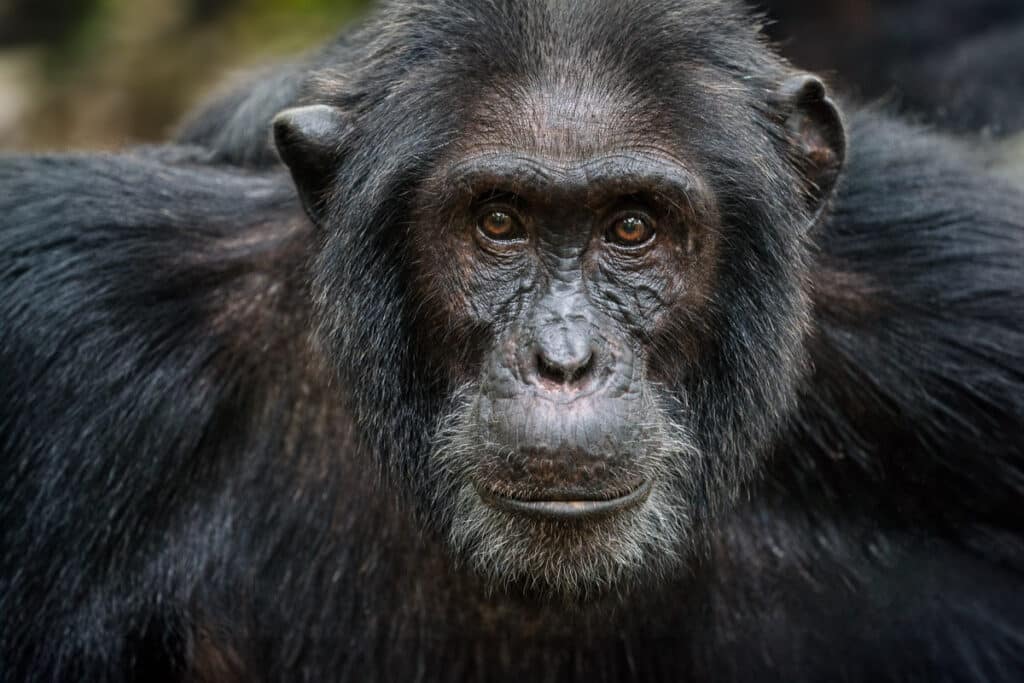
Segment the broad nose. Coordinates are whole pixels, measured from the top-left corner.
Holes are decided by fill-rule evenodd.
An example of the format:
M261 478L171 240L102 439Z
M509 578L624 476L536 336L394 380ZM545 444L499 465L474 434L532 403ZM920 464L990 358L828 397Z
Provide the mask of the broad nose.
M545 388L566 391L579 391L589 385L594 375L596 352L589 334L569 326L558 326L540 333L536 342L534 362L534 379Z

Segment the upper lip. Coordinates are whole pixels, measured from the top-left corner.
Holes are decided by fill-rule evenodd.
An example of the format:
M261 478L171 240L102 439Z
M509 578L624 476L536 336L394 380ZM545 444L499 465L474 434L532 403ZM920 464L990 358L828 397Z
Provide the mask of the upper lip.
M542 500L535 497L526 498L509 496L480 486L478 490L483 500L497 509L539 518L555 520L579 520L605 516L630 508L645 500L651 489L651 483L647 480L623 495L603 496L599 494L569 493L556 493L548 494Z

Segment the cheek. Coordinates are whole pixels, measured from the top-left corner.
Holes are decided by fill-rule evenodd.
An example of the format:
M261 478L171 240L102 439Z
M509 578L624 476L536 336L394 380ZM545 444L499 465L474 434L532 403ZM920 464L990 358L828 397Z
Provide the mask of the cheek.
M415 291L417 295L417 314L449 327L464 317L472 302L468 285L472 269L471 261L462 249L446 248L434 245L415 254L413 278Z
M532 296L535 274L526 259L504 258L488 262L488 255L481 254L472 240L434 239L418 245L412 260L414 299L410 313L422 339L432 340L423 351L428 354L437 351L434 363L443 365L449 377L472 378L486 349L521 317Z
M407 315L416 332L413 338L430 342L418 344L417 350L428 366L438 369L441 377L457 383L466 379L465 371L479 355L480 341L484 336L473 312L474 298L470 284L473 278L474 266L471 256L463 246L439 235L431 235L413 240L410 261L410 293Z
M646 255L641 259L619 262L607 257L596 257L588 267L587 277L591 298L599 309L624 330L628 331L641 340L649 337L682 295L680 284L680 270L667 261L660 248L657 252Z
M492 263L479 263L470 275L465 284L471 304L469 310L474 319L498 332L505 330L524 317L527 308L532 304L537 272L525 258L507 258L500 262Z
M634 274L628 277L620 276L606 276L592 280L590 291L596 306L622 330L628 331L636 339L641 340L648 337L664 306L663 291L664 285L659 278Z
M592 265L589 276L592 297L601 310L632 336L635 342L655 365L667 359L669 363L679 365L698 357L701 340L707 338L704 316L711 297L715 271L712 246L706 243L698 253L683 245L669 245L660 247L643 260L621 265L598 263Z
M665 305L652 328L649 340L649 370L653 380L674 387L700 364L706 350L716 343L714 339L717 325L712 316L710 303L713 299L717 271L713 252L710 247L700 254L680 254L672 262L672 268L665 280Z
M688 319L699 317L707 308L712 297L715 278L714 258L710 245L699 253L690 252L681 247L675 247L662 259L659 274L662 286L662 301L664 305L658 320L655 331L666 325L672 325L671 321L681 314Z

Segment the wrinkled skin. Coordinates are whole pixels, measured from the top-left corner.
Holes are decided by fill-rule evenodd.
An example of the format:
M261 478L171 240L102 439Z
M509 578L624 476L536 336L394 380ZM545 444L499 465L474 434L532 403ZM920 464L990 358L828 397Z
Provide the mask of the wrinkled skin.
M684 414L651 379L648 341L674 307L700 301L702 259L693 246L706 239L711 216L693 216L689 207L708 203L677 163L632 152L598 155L569 160L491 152L443 169L430 184L459 189L442 207L440 240L417 234L425 287L458 294L444 314L448 325L483 331L479 377L464 376L472 396L452 418L461 430L447 436L434 456L464 476L452 539L467 552L480 554L487 545L505 541L522 544L517 555L541 555L552 566L583 573L581 557L597 568L607 561L642 565L647 543L685 534L688 501L669 490L699 451L685 435ZM551 568L509 566L508 560L487 556L498 578L544 576ZM491 238L479 224L495 214L512 224L507 235ZM610 581L611 565L588 581Z
M575 598L674 572L706 547L706 522L740 491L744 475L717 473L708 460L759 457L763 444L742 444L743 453L722 452L730 447L699 436L693 411L707 411L695 398L694 378L715 343L707 310L717 291L723 234L720 200L702 169L699 148L665 132L664 120L646 115L643 103L613 82L583 88L553 80L513 98L484 90L464 124L464 133L437 162L414 197L406 240L422 338L431 338L440 329L449 343L424 345L423 352L451 392L430 449L430 507L447 511L440 522L456 554L494 583ZM794 74L780 86L772 102L792 138L796 169L816 184L805 208L795 194L793 211L809 223L829 192L844 151L842 126L818 79ZM287 111L277 118L277 142L316 220L320 220L317 184L331 166L331 145L349 129L338 109L316 105ZM808 305L797 280L782 304L787 317L776 345L786 345L784 334L800 329ZM786 365L770 369L782 394L791 395L802 370L800 348L794 348ZM800 226L778 232L786 250L800 251ZM659 345L673 350L659 357Z

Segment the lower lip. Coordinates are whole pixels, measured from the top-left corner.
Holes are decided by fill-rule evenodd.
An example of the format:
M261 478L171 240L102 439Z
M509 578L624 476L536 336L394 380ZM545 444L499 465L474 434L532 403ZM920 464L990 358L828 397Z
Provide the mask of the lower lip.
M649 496L652 486L650 482L646 482L625 496L606 500L535 500L527 501L506 497L484 489L478 489L482 499L494 508L508 512L542 519L560 521L575 521L588 520L612 515L636 506L643 502Z

